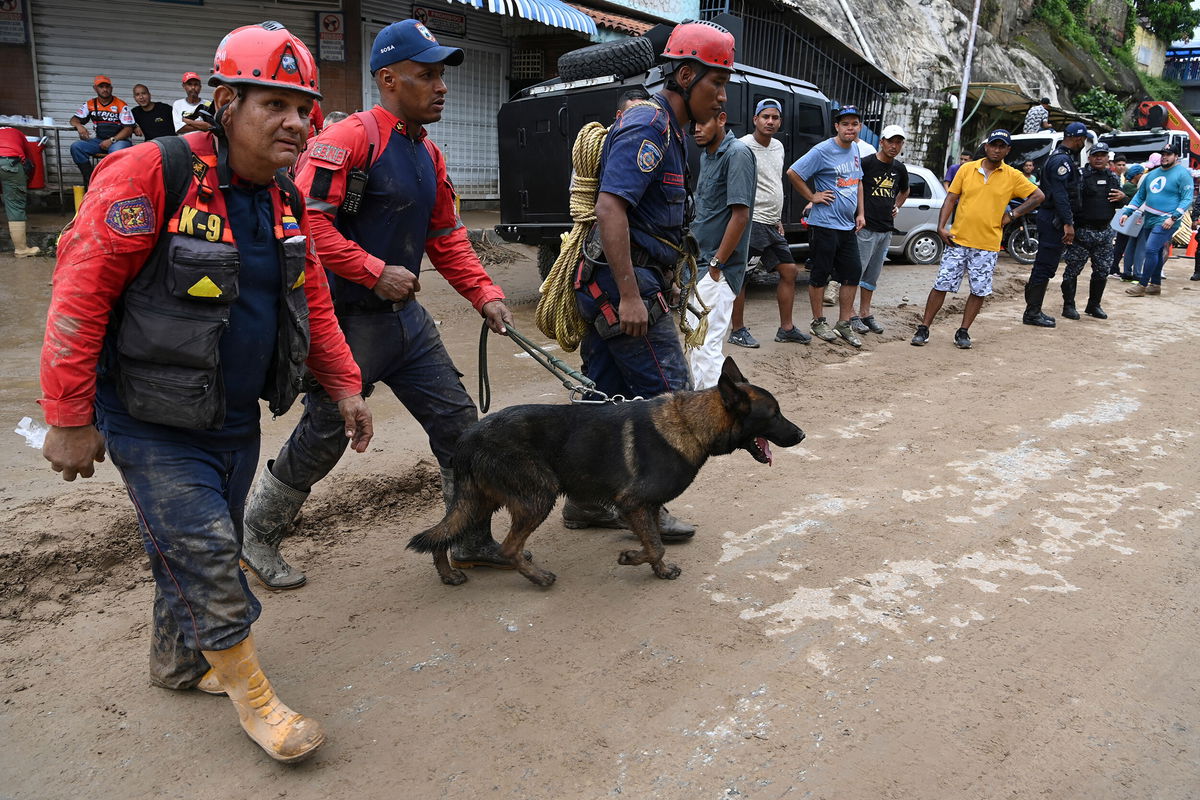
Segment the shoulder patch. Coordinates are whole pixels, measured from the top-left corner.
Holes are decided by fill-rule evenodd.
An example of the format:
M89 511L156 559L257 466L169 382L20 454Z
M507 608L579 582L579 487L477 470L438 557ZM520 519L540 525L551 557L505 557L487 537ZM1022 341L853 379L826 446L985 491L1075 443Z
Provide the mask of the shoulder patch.
M326 142L318 142L311 147L309 151L310 158L326 162L336 166L340 166L345 163L349 153L346 149L331 144Z
M663 153L661 148L647 139L643 139L639 148L636 159L638 168L645 173L650 173L660 164L663 158Z
M1063 176L1067 174L1070 170L1069 164L1063 163L1058 167L1057 172L1058 175Z
M144 196L120 200L111 204L105 216L105 223L113 230L123 235L153 234L156 230L154 210L148 198Z

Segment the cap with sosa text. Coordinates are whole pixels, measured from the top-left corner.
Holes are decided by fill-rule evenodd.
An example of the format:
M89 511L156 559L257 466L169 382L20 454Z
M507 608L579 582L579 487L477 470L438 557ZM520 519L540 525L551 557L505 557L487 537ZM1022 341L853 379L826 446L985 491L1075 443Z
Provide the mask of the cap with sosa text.
M100 74L101 75L96 75L93 81L93 86L98 86L102 84L112 85L111 81L106 75Z
M754 116L758 116L765 108L773 108L777 110L782 114L782 108L779 101L771 98L765 98L757 103Z
M992 144L998 142L1011 146L1012 143L1009 131L1002 129L997 129L990 132L987 139L987 144Z
M388 25L377 35L372 46L369 72L373 73L381 68L397 62L408 60L424 63L444 63L450 66L456 66L462 63L465 57L463 49L441 46L425 25L414 19L408 19Z
M181 84L184 84L191 80L200 81L200 76L195 72L184 72L181 79Z
M900 125L887 125L882 131L880 135L880 139L890 139L896 137L907 139L906 133Z
M1068 124L1064 131L1064 136L1068 137L1081 136L1087 135L1087 126L1081 122L1076 121Z

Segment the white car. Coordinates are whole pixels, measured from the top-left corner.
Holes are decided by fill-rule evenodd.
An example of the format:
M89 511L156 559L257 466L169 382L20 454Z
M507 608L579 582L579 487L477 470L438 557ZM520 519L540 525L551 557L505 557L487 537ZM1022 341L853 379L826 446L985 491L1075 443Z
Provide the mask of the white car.
M892 259L898 259L917 264L932 264L940 262L944 244L937 232L938 219L947 194L939 177L925 167L907 164L910 192L909 197L897 213L894 222L895 231L890 242L888 254Z

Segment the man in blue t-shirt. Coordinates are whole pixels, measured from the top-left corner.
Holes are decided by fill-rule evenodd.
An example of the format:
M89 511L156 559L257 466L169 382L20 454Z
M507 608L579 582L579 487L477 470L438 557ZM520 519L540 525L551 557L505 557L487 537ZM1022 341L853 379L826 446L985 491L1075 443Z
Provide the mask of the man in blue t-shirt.
M860 114L854 106L845 106L834 113L835 136L817 145L790 167L787 174L793 186L813 207L809 219L810 241L810 269L809 298L813 313L812 332L824 341L832 342L839 336L854 347L861 347L861 341L850 325L853 301L862 272L856 234L865 225L861 159L855 141L862 127ZM822 293L831 278L840 283L838 323L831 328L822 313Z

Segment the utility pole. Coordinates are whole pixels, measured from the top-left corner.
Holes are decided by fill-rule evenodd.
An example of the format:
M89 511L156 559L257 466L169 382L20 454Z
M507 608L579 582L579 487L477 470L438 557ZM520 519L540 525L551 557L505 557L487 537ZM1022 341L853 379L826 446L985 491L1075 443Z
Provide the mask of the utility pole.
M957 106L953 133L950 150L951 163L957 163L961 147L961 136L964 111L970 79L977 28L981 5L981 0L975 0L963 70L963 76Z

